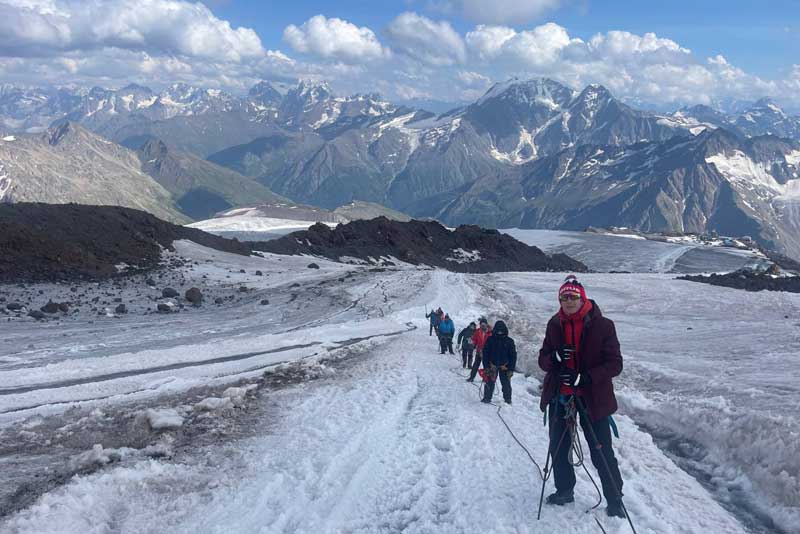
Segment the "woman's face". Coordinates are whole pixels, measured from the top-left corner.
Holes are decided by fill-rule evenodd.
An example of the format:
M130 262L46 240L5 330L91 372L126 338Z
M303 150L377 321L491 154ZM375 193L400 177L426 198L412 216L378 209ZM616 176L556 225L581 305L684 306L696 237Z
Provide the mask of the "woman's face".
M574 294L570 293L565 293L559 298L562 310L568 315L571 315L577 312L581 308L583 303L579 295Z

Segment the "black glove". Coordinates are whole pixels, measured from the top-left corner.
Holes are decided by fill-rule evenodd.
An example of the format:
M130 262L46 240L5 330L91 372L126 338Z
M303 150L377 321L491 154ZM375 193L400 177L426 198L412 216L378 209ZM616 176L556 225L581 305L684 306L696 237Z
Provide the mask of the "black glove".
M573 345L564 345L555 352L551 353L551 361L555 367L559 367L565 362L573 358L575 353L575 349Z
M559 373L559 378L562 384L566 386L577 388L585 387L591 383L591 376L587 373L580 373L568 368L564 368Z

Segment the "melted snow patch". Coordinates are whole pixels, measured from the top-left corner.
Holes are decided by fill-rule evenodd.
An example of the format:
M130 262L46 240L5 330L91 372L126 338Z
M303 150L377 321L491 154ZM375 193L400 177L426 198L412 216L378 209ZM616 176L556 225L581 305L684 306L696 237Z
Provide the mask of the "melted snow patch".
M460 264L469 263L473 263L481 260L481 256L479 251L477 250L468 251L462 248L456 248L458 249L453 249L450 257L445 258L446 262L447 261L455 262Z

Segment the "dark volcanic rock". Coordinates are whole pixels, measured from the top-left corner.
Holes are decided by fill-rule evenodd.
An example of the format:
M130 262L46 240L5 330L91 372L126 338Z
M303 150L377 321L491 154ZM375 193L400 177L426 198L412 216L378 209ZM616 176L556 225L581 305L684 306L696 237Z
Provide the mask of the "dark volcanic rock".
M7 304L6 308L10 311L20 311L24 306L21 304L17 302L14 302Z
M312 269L318 269L320 268L318 264L314 263L309 263L311 264L307 265L307 268Z
M189 302L196 306L201 305L203 299L203 295L200 289L196 287L193 287L185 292L185 299Z
M759 291L763 290L774 291L783 291L796 293L800 293L800 277L796 276L780 277L768 272L757 272L750 270L745 269L722 275L714 273L709 276L697 275L689 275L678 277L678 279L704 283L708 284L752 291Z
M268 299L264 299L260 301L260 305L269 305L269 301Z
M119 304L115 309L115 313L119 315L123 314L127 314L127 308L125 304Z
M296 232L272 241L252 244L255 249L271 253L292 255L309 254L337 260L344 256L353 257L365 260L391 256L412 264L423 264L439 267L458 272L553 271L585 272L587 266L563 254L548 256L539 249L525 244L506 234L470 225L461 226L452 232L437 222L413 220L409 222L392 221L383 217L370 220L361 220L337 226L334 230L319 222L306 231Z
M48 301L48 303L40 308L41 311L48 314L54 314L58 312L59 310L58 304L51 301Z
M28 314L28 316L33 318L37 320L42 320L46 318L46 315L42 312L38 310L31 310Z
M173 288L167 287L162 290L162 297L165 298L174 298L178 297L179 293Z
M161 259L161 248L172 249L173 240L185 239L226 252L248 255L251 251L246 244L212 235L196 229L171 224L142 211L115 206L89 206L72 204L52 205L37 203L0 204L0 282L27 280L49 281L69 279L100 279L118 275L116 266L123 263L144 270L155 267Z
M157 305L157 309L159 313L170 313L173 311L173 307L167 304L163 303L160 303Z

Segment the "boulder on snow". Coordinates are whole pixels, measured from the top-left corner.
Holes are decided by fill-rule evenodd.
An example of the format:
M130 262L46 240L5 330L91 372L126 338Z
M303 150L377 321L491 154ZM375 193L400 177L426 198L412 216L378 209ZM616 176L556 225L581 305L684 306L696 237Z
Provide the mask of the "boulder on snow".
M115 313L119 315L123 314L127 314L127 308L125 304L119 304L115 309Z
M159 303L157 306L157 311L160 313L170 313L174 310L174 306L175 307L173 303Z
M255 273L256 276L263 276L263 272L260 270L256 270Z
M6 309L10 311L19 311L23 309L24 307L21 303L17 302L13 302L6 305Z
M62 302L57 304L58 310L62 312L63 313L65 313L69 312L69 303L66 302Z
M269 305L269 300L267 299L263 299L260 301L260 305Z
M54 302L50 299L45 305L40 308L41 311L48 314L54 314L58 312L59 310L58 304Z
M178 297L179 293L173 288L169 287L162 289L162 297L165 298L174 298Z
M203 295L200 289L196 287L193 287L185 292L185 299L189 302L196 306L200 306L203 299Z
M36 310L31 310L28 314L28 316L33 318L34 319L38 320L42 320L46 318L46 316L42 311Z
M224 303L224 299L221 297L216 297L214 301L215 304L220 305Z
M307 265L307 268L312 269L320 269L319 265L315 263L311 263Z
M248 292L248 288L245 286L240 286L238 289L238 290L240 293L244 293Z

